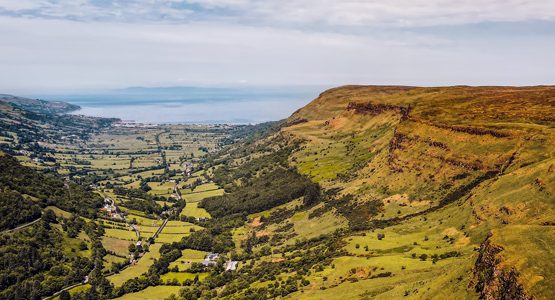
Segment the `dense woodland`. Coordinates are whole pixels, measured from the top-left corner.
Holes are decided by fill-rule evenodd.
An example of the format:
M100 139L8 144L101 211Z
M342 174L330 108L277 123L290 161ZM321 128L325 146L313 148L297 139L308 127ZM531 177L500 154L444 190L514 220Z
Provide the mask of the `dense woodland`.
M207 198L203 200L201 206L210 212L213 216L220 217L233 213L248 214L258 212L280 205L302 196L308 191L308 187L314 185L309 179L300 175L295 171L290 169L284 169L278 167L271 171L265 172L257 177L245 181L241 188L236 189L229 193L219 197Z
M7 197L21 195L34 199L33 202L42 207L54 205L68 211L82 216L91 217L96 216L98 209L103 205L103 200L101 196L79 185L69 181L65 181L57 176L52 174L43 174L31 168L22 166L15 158L5 155L0 156L0 185L4 192L2 195ZM24 210L15 211L11 206L14 200L6 199L2 199L3 210L12 210L13 215L20 213L27 214ZM23 221L29 220L25 217L17 217ZM28 206L32 206L29 201L24 201Z
M24 198L19 192L11 190L5 189L0 191L0 214L2 217L0 220L0 230L16 228L19 225L36 220L41 216L41 209L36 203L31 200Z
M266 155L253 159L238 167L233 168L226 165L215 170L214 179L219 185L226 188L227 193L223 196L207 198L202 201L201 206L214 216L219 217L232 214L249 214L262 211L285 203L309 193L313 196L310 201L317 202L319 187L308 178L299 174L296 170L288 165L287 158L294 146L286 146L279 150L270 152ZM271 129L263 128L264 132L268 134L275 131L278 127L272 127ZM249 144L251 140L246 140L243 144Z

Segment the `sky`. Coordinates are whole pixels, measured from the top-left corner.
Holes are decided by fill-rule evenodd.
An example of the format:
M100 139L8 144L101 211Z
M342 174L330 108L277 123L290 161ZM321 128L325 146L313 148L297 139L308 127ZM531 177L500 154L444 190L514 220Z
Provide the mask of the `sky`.
M78 91L122 88L132 86L301 86L305 85L332 86L347 84L393 84L431 86L463 84L468 85L524 85L555 84L555 1L551 0L388 0L145 0L141 1L79 0L0 0L0 92Z

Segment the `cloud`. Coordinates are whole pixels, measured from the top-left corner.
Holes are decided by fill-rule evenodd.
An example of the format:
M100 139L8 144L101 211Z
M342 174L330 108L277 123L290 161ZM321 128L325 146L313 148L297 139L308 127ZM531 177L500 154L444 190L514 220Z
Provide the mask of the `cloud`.
M5 0L0 2L0 67L0 90L115 88L128 86L195 85L286 85L319 84L334 85L350 83L373 84L447 85L454 84L550 84L555 76L555 19L555 10L551 1L494 0L484 1L467 0L453 1L439 0L343 1L317 0L176 0L116 1L60 0L22 1Z
M346 0L342 1L326 0L295 0L291 1L252 1L250 5L254 5L256 14L273 19L278 22L309 23L318 23L338 26L395 26L402 27L464 24L484 22L506 22L555 19L555 2L547 0L541 1L499 0L391 0L387 1L365 0Z
M47 0L33 1L25 0L19 1L9 0L0 3L0 12L5 15L41 18L63 18L84 21L98 20L134 22L146 21L173 22L228 20L238 23L261 24L270 24L282 26L307 26L312 27L321 26L374 27L394 26L399 27L414 27L469 24L487 22L555 21L555 2L550 0L527 1L517 0L375 0L263 0L126 0L105 1L101 0Z

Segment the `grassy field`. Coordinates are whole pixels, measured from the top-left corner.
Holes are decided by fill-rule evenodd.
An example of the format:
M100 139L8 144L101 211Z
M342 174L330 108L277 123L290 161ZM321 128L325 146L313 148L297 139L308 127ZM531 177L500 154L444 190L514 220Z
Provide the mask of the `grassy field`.
M123 296L115 299L122 300L161 300L166 299L169 295L173 294L178 295L179 291L182 287L178 286L152 286L154 287L149 287L141 291L134 293L127 294Z
M209 274L207 273L198 273L176 272L170 272L165 274L161 275L161 280L166 283L168 283L174 280L176 280L180 283L184 282L186 280L194 280L194 279L197 275L200 281L204 280Z
M122 240L135 241L137 240L137 236L135 232L130 228L126 230L118 229L106 228L105 231L105 236L113 238Z
M185 236L189 234L167 234L161 233L161 235L160 233L156 239L156 242L161 243L168 243L179 242Z
M182 195L183 199L185 199L187 203L192 202L199 202L203 199L208 197L219 196L224 194L224 190L223 189L220 189L216 190L206 191L202 192L185 194Z
M202 229L202 227L190 223L178 221L169 221L157 238L156 241L160 243L168 243L177 242L181 240L184 236L188 235L193 231Z
M154 195L158 195L167 196L172 195L175 184L174 182L167 182L163 183L157 182L149 182L148 185L151 189L148 193Z
M71 213L63 210L57 207L53 206L48 206L44 209L48 209L53 211L57 217L69 218L71 217Z
M110 254L106 254L108 255L104 256L104 266L103 270L106 271L110 271L112 264L120 264L124 263L128 261L128 258L124 258L117 256L112 255Z
M110 237L104 236L102 240L102 244L105 249L111 251L120 255L127 255L129 245L134 242L126 240L119 239Z
M162 220L156 219L147 218L136 214L130 214L126 217L130 222L138 224L140 226L149 226L158 227L162 224Z
M188 202L183 210L182 209L181 215L185 216L189 216L197 218L209 218L211 217L209 213L204 209L198 207L198 202L189 202L189 204Z
M180 272L184 272L185 271L189 268L191 263L195 262L199 262L203 261L208 253L207 252L189 249L186 249L182 251L182 256L178 259L170 264L170 269L176 266L178 267Z
M199 226L191 223L180 221L168 221L167 225L166 226L162 232L165 233L185 232L189 233L190 229L196 230L199 230L203 228Z
M190 224L192 225L188 226L176 226L170 227L172 226L167 226L163 229L162 233L165 234L188 234L193 230L197 230L202 229L202 227Z
M108 277L108 280L116 286L121 286L125 282L130 279L137 277L148 271L149 267L153 264L154 260L160 258L159 250L162 244L154 244L149 247L149 251L139 260L137 264L130 266L123 270L119 273Z
M200 185L194 188L193 192L201 192L205 191L216 190L220 188L214 183L206 183L201 185Z
M63 238L62 243L64 252L71 257L77 256L86 257L90 257L92 254L92 247L90 239L87 234L83 231L79 232L78 236L74 238L68 237L67 233L64 232L59 224L55 224L55 226L62 234ZM87 246L87 250L80 250L80 245L83 241Z
M346 220L331 213L327 213L317 218L309 219L307 213L300 212L292 217L292 219L294 226L294 230L297 234L299 238L305 238L307 239L315 237L322 234L330 233L340 228L344 228L346 225Z

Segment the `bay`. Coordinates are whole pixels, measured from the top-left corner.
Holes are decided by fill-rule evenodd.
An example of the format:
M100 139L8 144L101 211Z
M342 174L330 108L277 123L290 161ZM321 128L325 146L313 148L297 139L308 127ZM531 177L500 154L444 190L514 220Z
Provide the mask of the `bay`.
M291 87L253 88L212 88L178 87L152 88L136 87L118 90L99 92L47 95L32 95L48 100L59 100L78 105L82 108L71 113L99 117L112 117L140 123L226 123L237 124L258 123L283 119L315 98L322 87Z

